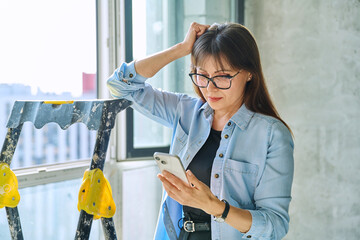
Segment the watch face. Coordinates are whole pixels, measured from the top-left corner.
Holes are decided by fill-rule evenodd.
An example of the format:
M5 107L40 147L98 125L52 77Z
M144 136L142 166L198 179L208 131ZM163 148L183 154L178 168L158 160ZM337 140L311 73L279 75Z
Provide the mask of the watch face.
M225 222L225 219L221 217L216 218L216 216L214 220L217 222L221 223Z

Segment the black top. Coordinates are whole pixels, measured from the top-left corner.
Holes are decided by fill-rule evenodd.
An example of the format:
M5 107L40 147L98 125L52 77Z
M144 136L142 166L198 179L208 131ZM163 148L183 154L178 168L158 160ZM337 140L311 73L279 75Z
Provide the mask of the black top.
M189 165L187 169L191 170L192 172L198 179L209 187L210 185L211 172L214 159L221 140L221 131L218 131L211 129L210 135L205 143L199 151L195 156L192 161ZM195 222L211 222L211 216L203 211L199 209L186 206L183 206L183 211L189 214L191 219Z

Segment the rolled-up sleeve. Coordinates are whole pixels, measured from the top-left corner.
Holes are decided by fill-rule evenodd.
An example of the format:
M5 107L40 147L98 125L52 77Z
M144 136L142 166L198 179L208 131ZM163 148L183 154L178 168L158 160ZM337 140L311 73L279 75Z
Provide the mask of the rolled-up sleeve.
M144 89L145 85L146 78L136 73L134 65L134 62L128 64L124 63L118 68L117 68L107 81L107 86L110 91L111 95L115 98L124 98L130 100L132 100L131 94L139 90Z
M293 179L294 165L293 152L294 146L290 131L280 122L274 122L269 128L268 137L269 135L268 150L265 168L255 191L254 197L256 208L255 210L250 210L252 217L252 225L250 229L243 237L244 239L275 240L282 239L288 231L289 227L289 216L288 212L291 199L291 188Z
M107 85L113 98L123 98L133 102L132 108L133 108L147 117L155 121L168 127L173 127L176 118L177 110L181 106L180 101L185 95L183 94L169 92L154 88L146 82L147 79L136 72L135 67L135 62L128 63L123 63L119 68L115 70L112 76L107 80Z

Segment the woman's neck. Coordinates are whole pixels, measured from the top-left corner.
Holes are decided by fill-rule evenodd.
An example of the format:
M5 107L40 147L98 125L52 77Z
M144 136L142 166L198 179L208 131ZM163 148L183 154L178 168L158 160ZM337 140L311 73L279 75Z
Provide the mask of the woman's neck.
M241 104L239 108L234 108L234 110L232 111L222 111L218 110L214 111L212 126L213 129L218 131L222 131L224 127L235 113L238 111L241 106Z
M232 117L227 114L226 115L216 114L216 112L215 111L213 120L212 125L213 130L222 131L224 127L230 119Z

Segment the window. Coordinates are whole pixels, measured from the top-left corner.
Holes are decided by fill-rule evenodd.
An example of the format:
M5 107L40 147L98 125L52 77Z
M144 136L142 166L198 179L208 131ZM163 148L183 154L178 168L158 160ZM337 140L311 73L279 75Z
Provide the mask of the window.
M6 122L13 104L14 100L56 100L93 99L97 97L96 90L96 21L95 0L91 4L85 0L74 1L68 0L64 1L20 0L18 1L1 1L0 6L0 26L2 33L0 40L0 64L2 68L0 75L0 138L4 139L6 131ZM39 130L35 129L31 123L25 123L12 163L12 168L17 168L79 159L90 158L96 132L89 132L86 127L81 124L77 124L70 127L69 131L63 131L55 124L49 124Z
M124 2L132 7L132 11L125 11L126 27L128 29L125 41L127 48L133 50L127 52L126 61L128 62L165 49L183 40L189 27L191 22L196 21L196 22L210 24L214 22L239 21L243 18L243 1L228 0L224 1L189 1L191 0L179 1L129 0ZM154 151L164 151L168 153L172 131L150 120L129 108L127 111L127 157L138 157L151 156ZM168 91L181 92L194 95L191 82L187 74L190 68L190 56L177 60L170 64L148 81L153 87L160 88Z
M6 123L15 100L72 100L97 98L97 52L96 1L80 0L76 1L66 0L45 1L41 0L0 1L0 27L1 31L0 46L0 137L3 142L7 130ZM89 159L92 154L96 135L96 131L89 131L84 124L75 124L65 131L56 124L52 123L46 125L40 129L35 129L32 123L24 123L20 137L11 165L18 177L21 200L18 206L23 232L25 239L69 239L75 236L79 213L77 209L77 196L84 170L89 164ZM0 209L0 239L10 239L9 227L6 218L5 209ZM100 234L99 224L93 223L91 238L96 240ZM51 174L45 172L49 168L53 169Z
M167 48L183 40L191 22L196 21L202 23L233 21L240 19L243 8L242 1L229 0L223 1L194 1L186 0L182 1L130 0L125 0L123 32L124 42L120 45L125 46L122 53L126 53L123 59L118 64L122 61L130 62L134 59L142 57ZM123 211L117 222L123 230L119 236L123 239L151 239L154 233L159 210L162 187L160 182L156 177L158 169L153 161L137 161L119 161L118 165L121 169L118 182L122 183L120 198ZM119 136L126 135L127 151L124 158L122 154L118 159L143 157L149 160L155 151L168 151L171 131L127 108L126 127L122 128L127 132L119 131ZM191 82L187 74L190 68L190 56L177 60L170 64L162 70L153 78L148 80L153 86L170 91L182 92L194 95ZM144 226L141 231L136 231L139 226ZM117 146L119 150L123 143ZM139 199L147 199L141 202Z

